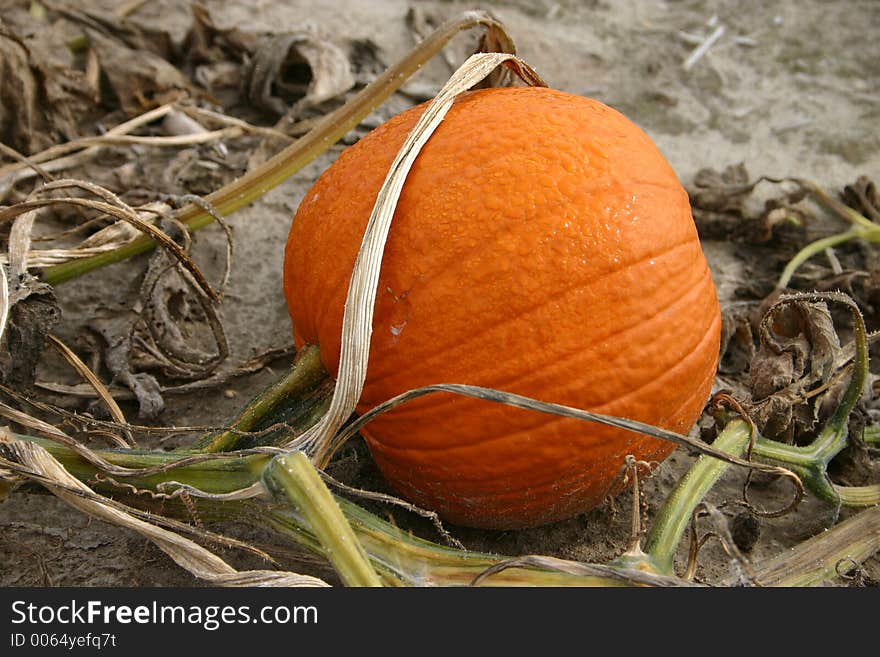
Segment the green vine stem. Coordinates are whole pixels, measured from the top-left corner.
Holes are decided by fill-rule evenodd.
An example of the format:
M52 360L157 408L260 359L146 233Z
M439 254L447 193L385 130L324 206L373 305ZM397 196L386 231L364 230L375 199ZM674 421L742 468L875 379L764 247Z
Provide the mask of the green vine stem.
M880 243L880 226L872 225L872 227L854 226L847 231L816 240L802 248L788 263L779 278L776 287L782 289L787 287L796 270L809 259L827 249L856 238L860 238L872 243Z
M646 540L644 550L650 564L660 573L673 574L674 557L685 531L689 525L694 510L730 465L711 456L701 455L666 499L663 506L654 520ZM750 427L744 420L734 420L728 423L713 443L713 446L734 456L744 455L750 440Z
M506 557L445 547L414 536L343 498L333 497L383 585L396 586L466 586L488 569L508 561ZM512 586L581 586L684 585L688 583L664 572L658 565L681 535L679 517L687 517L717 475L716 464L727 465L711 457L701 456L658 516L648 537L647 546L651 559L643 564L582 564L570 562L573 572L545 568L519 567L503 570L482 581L481 585ZM165 465L164 471L142 477L126 478L125 482L141 489L156 489L163 482L177 481L214 493L228 493L248 487L259 480L263 471L273 458L272 454L241 455L237 454L199 455L208 460L184 466L175 466L187 455L172 453L140 453L129 450L103 450L95 452L110 463L132 468L156 468ZM202 500L195 498L201 516L218 520L237 519L259 527L269 526L314 553L325 554L325 547L308 521L298 509L256 500L232 501ZM128 492L107 479L97 480L97 468L69 448L51 441L11 434L10 438L37 441L78 478L109 494L124 495ZM732 421L715 442L734 451L748 443L748 428L741 421ZM794 582L805 568L813 568L814 564L799 561L780 565L778 576ZM872 553L861 536L853 536L853 560L861 561ZM174 500L166 500L162 508L169 513L174 507ZM131 503L150 503L149 497L138 496Z
M271 489L286 500L298 500L296 486L304 486L277 469L291 462L274 463L275 454L258 454L243 456L237 454L189 455L178 453L136 453L130 450L95 450L96 454L110 463L133 468L163 468L161 472L125 478L125 488L106 478L98 478L99 470L72 449L49 440L9 434L8 438L32 441L41 445L73 475L106 494L125 496L134 487L141 491L162 489L161 483L176 482L216 494L226 494L249 487L263 478ZM382 584L393 586L467 586L486 570L510 560L506 557L445 547L416 537L379 518L344 498L332 496ZM333 541L331 536L341 524L338 517L328 525L322 517L308 517L306 511L309 507L321 515L334 507L317 493L316 501L295 502L295 506L271 504L258 500L219 500L191 498L197 504L200 517L221 520L237 519L255 526L269 526L307 549L332 559ZM500 586L576 586L689 585L682 580L615 566L568 562L576 572L524 567L506 569L485 579L481 585ZM300 452L295 452L294 479L307 469L317 477L317 471ZM152 504L151 496L136 496L127 501L135 505ZM182 467L174 464L194 455L206 460ZM174 512L175 499L165 499L161 505L165 512ZM267 481L262 472L268 467L272 468ZM178 512L190 513L184 505ZM345 554L343 561L353 558L351 554ZM363 569L362 563L355 572Z
M268 490L277 497L288 500L303 516L320 543L325 557L330 561L345 584L349 586L380 587L381 583L364 550L335 500L309 459L300 450L274 458L264 472L262 479Z
M880 484L874 484L862 486L845 486L833 485L834 499L830 500L834 502L838 502L844 506L857 507L864 507L880 505Z
M810 258L827 249L853 239L860 238L872 243L880 243L880 226L852 208L830 196L816 184L808 181L798 180L796 181L808 190L814 198L831 210L838 216L851 224L850 228L846 231L817 240L803 247L789 262L783 271L777 283L777 288L782 289L787 287L795 271Z
M144 472L125 477L123 483L139 489L160 490L162 485L172 481L179 482L210 494L223 495L248 488L259 481L264 470L276 454L272 453L237 452L214 455L194 452L165 452L123 449L94 449L92 453L110 464ZM98 485L102 482L94 480L96 476L101 474L98 467L70 448L48 439L21 435L5 431L1 437L37 443L55 458L74 476L82 481Z
M419 538L341 498L336 499L384 583L389 586L468 586L489 569L508 561L508 557L447 547ZM603 587L645 585L687 585L685 581L611 565L585 564L569 562L573 572L532 567L518 567L502 570L481 581L480 586L552 586ZM269 507L243 502L240 512L244 520L255 522L261 518L281 533L308 548L310 530L291 509Z
M229 430L207 436L196 444L195 448L181 448L190 451L208 453L227 452L239 449L248 432L253 431L270 419L276 416L285 404L309 399L315 393L320 394L321 385L329 382L330 378L324 370L317 346L306 346L298 352L294 364L284 377L272 385L248 404L233 422ZM332 388L328 388L323 399L319 399L315 405L306 405L295 422L285 434L278 442L283 442L290 439L289 432L295 428L304 429L315 423L326 408Z
M390 67L340 108L324 117L311 131L261 165L207 197L206 201L222 215L228 215L254 201L291 176L328 149L378 107L450 41L458 32L480 26L487 28L487 39L493 48L507 52L516 52L500 21L483 11L467 11L445 22L423 40L404 58ZM42 280L53 286L100 268L148 251L155 247L155 242L147 237L141 237L113 251L45 268ZM214 222L214 217L203 208L192 204L179 211L175 217L193 231L202 228Z

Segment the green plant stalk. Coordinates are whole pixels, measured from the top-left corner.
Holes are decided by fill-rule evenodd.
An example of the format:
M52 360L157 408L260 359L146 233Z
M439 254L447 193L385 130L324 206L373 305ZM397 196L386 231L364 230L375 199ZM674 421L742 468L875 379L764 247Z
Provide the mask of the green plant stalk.
M302 398L316 389L329 378L323 367L318 348L314 346L307 346L299 351L295 362L282 379L272 385L247 405L233 422L230 430L207 436L196 444L194 448L181 448L187 451L207 453L227 452L237 449L244 437L243 432L248 432L253 430L283 404L286 400ZM307 418L307 422L317 421L317 418Z
M693 511L730 465L714 457L702 455L695 462L666 499L661 509L653 522L645 543L644 551L650 564L659 572L665 574L673 574L674 557L683 536L690 523ZM735 456L743 456L750 441L750 427L745 421L737 419L728 423L713 443L716 448Z
M349 586L378 587L382 585L365 552L335 500L307 456L298 450L289 454L274 458L264 472L262 479L268 490L277 497L290 501L303 516L322 546L324 555L333 565L345 584Z
M855 225L846 231L817 240L803 247L788 263L779 278L776 287L780 289L787 287L794 273L802 264L815 255L827 249L842 243L858 238L874 243L880 242L880 227L872 222L870 226Z
M462 14L444 23L422 41L404 58L390 67L340 108L324 117L311 131L261 165L238 179L209 195L206 200L222 215L228 215L256 200L294 174L329 148L377 108L450 41L458 32L480 26L504 33L500 23L485 12L470 11ZM54 286L94 270L149 251L157 245L152 239L142 236L116 250L46 268L43 272L43 281ZM202 208L191 204L179 211L175 217L193 231L208 226L215 218Z
M504 556L445 547L417 537L383 520L342 498L336 498L339 505L364 548L377 572L386 586L469 586L475 578L491 567L508 559ZM633 585L623 570L618 568L619 576L584 575L531 568L512 568L500 572L483 581L482 586L539 586L616 587ZM241 516L246 521L254 522L261 517L280 533L308 548L310 530L296 514L287 509L250 505Z
M164 468L161 472L124 478L119 481L143 489L157 490L160 485L170 481L178 481L211 494L224 494L247 488L257 482L274 455L261 453L245 455L229 454L187 465L175 465L176 462L199 454L179 452L156 452L143 450L107 449L103 450L92 450L94 454L114 465L131 469ZM93 478L101 472L95 465L71 449L51 440L6 432L12 438L37 443L45 449L54 457L74 476L84 482L94 484Z
M839 501L842 505L852 507L866 507L880 505L880 484L874 484L862 486L844 486L834 485L833 489L836 500L831 501Z
M863 442L870 444L880 444L880 424L873 424L865 427L863 435Z
M448 548L413 536L343 498L335 497L336 503L365 551L376 573L385 585L442 586L467 586L477 575L507 558L502 556ZM219 455L206 462L176 468L145 478L126 478L127 482L142 488L154 488L162 481L178 481L216 493L231 492L248 486L258 480L272 456L261 454L254 456ZM238 518L255 526L269 526L312 552L323 554L322 544L300 513L288 507L283 508L254 500L234 501L197 500L201 514L203 509L216 519ZM511 586L622 586L638 584L631 570L609 563L604 574L586 575L532 568L517 568L501 571L484 581L483 585ZM98 469L68 448L51 441L12 434L12 438L38 442L79 479L116 495L128 493L107 482L93 482ZM802 585L834 577L826 562L820 575L809 575L817 569L814 560L803 558L795 563L786 563L786 554L779 558L772 578L758 580L769 585L778 581L787 586ZM152 467L164 464L169 466L186 455L169 453L144 453L127 450L102 450L95 453L113 464L134 468ZM837 533L833 549L859 563L878 550L872 546L880 537L875 527L873 536L864 532ZM671 517L664 521L662 510L654 524L667 526L652 528L647 544L665 543L680 524ZM678 497L678 514L690 517L683 498L693 499L686 505L697 504L696 495L683 494ZM692 475L690 485L706 486L704 477ZM772 559L766 567L760 563L756 567L759 573L771 572ZM741 430L732 422L728 436ZM868 509L880 519L880 510ZM133 503L149 501L139 497ZM710 457L699 459L717 461ZM663 583L676 582L670 578ZM836 528L822 535L832 534Z
M382 582L394 586L466 586L487 569L509 558L502 556L449 548L418 538L379 518L344 498L332 496ZM175 467L173 463L191 455L170 452L156 453L125 450L94 450L97 455L113 464L133 468L168 466L163 472L145 477L126 477L123 482L139 488L156 490L159 484L172 481L190 485L215 494L230 493L250 486L260 480L262 472L274 457L270 453L245 457L229 454L219 455L195 465ZM250 524L263 527L267 525L309 550L327 556L326 548L313 527L300 510L254 500L234 501L194 500L216 519L235 517ZM502 571L485 580L483 586L624 586L645 583L637 579L640 573L628 573L626 569L612 566L597 566L605 571L592 575L575 574L536 568L513 568ZM127 491L105 480L96 481L97 468L71 449L49 440L11 434L12 438L36 442L42 446L77 478L108 494L127 495ZM129 501L134 504L149 502L146 498L134 498ZM676 579L661 581L667 585Z

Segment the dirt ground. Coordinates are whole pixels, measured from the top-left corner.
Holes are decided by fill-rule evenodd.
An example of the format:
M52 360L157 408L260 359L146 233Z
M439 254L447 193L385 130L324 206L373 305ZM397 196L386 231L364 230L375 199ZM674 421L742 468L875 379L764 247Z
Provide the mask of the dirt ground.
M775 2L611 0L590 0L563 2L515 0L480 4L503 20L524 58L554 87L596 98L624 112L654 139L688 187L699 170L743 162L751 176L802 177L835 191L863 174L876 178L880 166L880 68L880 13L876 1L779 0ZM0 505L0 585L180 586L200 584L153 546L135 535L87 518L47 495L13 495ZM229 217L235 237L235 257L230 286L221 310L231 349L230 363L241 362L268 349L290 344L290 323L280 290L283 247L293 212L311 182L340 152L337 146L257 202ZM315 2L258 0L204 1L217 26L260 32L282 32L310 24L336 40L369 39L379 45L379 60L387 65L403 55L415 40L405 16L413 5L433 17L478 7L470 3L393 0ZM623 494L614 512L607 506L575 519L536 529L502 532L449 528L469 548L511 555L543 554L590 562L606 562L625 549L629 534L628 494ZM56 332L73 343L90 317L130 302L147 262L142 256L58 287L64 317ZM166 410L154 421L166 425L221 424L233 417L239 405L283 372L286 363L280 359L256 374L231 380L223 389L169 398ZM757 562L832 526L835 510L809 496L794 515L761 520L758 539L748 556ZM725 309L742 302L740 289L755 276L753 258L742 243L706 240L703 244ZM131 17L182 39L192 21L188 1L155 0L146 2ZM384 489L363 444L355 441L330 468L333 475L357 486ZM649 517L693 458L679 450L647 484ZM215 225L197 234L194 255L214 281L222 271L223 234ZM701 552L699 578L717 582L730 574L729 559L715 543ZM447 63L436 57L412 83L436 90L451 72ZM709 499L717 504L741 496L742 473L732 472L713 490ZM294 552L282 563L291 569L335 580L328 567ZM278 537L238 527L222 528L261 545L284 551ZM689 68L683 66L699 42L721 25L726 29L710 50ZM446 51L449 61L460 62L475 43L474 35L460 35ZM767 507L786 499L785 488L769 484L755 492ZM435 539L429 524L395 511L395 522ZM60 362L51 361L43 378L72 382ZM237 554L220 553L238 565L259 565ZM877 557L865 564L869 577L880 577ZM111 10L122 2L103 0L88 5ZM398 111L412 100L399 94L392 101ZM134 415L136 407L128 402L123 408ZM370 507L384 515L390 510Z

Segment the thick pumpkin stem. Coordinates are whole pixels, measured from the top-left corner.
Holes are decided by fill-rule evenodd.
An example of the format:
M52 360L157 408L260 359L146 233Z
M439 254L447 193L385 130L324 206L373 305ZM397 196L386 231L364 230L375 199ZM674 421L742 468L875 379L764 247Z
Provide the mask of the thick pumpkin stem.
M241 411L228 430L204 437L194 448L181 448L190 451L210 453L233 451L240 448L242 440L257 427L265 424L287 402L302 400L318 390L329 378L322 364L317 346L306 346L299 352L293 365L283 378L276 382L255 398ZM313 425L320 416L315 414L326 410L326 404L319 404L316 409L305 409L305 417L300 418L299 427L301 431ZM290 441L293 436L288 431L282 442Z
M290 501L303 516L319 540L325 554L347 586L364 586L379 587L381 583L364 550L328 489L314 467L302 452L294 452L288 455L276 457L264 471L263 480L269 490L279 497Z
M650 561L661 573L672 574L674 557L683 536L689 525L694 510L730 465L711 456L704 455L699 457L668 497L653 523L645 544L645 551ZM712 446L731 455L740 457L744 454L750 439L750 427L744 420L735 420L727 424Z

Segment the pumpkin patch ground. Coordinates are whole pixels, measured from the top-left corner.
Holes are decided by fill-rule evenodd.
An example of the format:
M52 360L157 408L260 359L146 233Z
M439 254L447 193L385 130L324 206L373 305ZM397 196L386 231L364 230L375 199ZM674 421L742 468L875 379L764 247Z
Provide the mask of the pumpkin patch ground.
M391 224L386 258L407 249L424 255L411 269L383 269L375 312L391 328L373 339L378 385L368 381L360 413L415 384L474 383L535 397L609 361L634 376L584 378L603 394L586 391L545 401L598 406L635 388L650 391L653 406L639 418L709 443L738 411L747 412L763 437L794 450L823 441L859 362L850 298L870 331L880 329L880 228L878 119L880 63L880 18L871 3L775 2L743 12L735 2L519 2L483 3L502 22L521 56L551 87L465 93L436 133L439 154L427 154L410 174L442 191L405 191L398 209L415 208L416 219ZM0 97L0 142L26 156L105 130L172 101L218 112L172 112L132 132L147 139L102 143L98 154L36 175L90 181L131 205L165 203L159 227L180 245L80 273L60 253L111 222L105 218L76 233L63 232L95 215L95 207L60 206L38 216L31 238L54 235L57 259L31 271L54 283L53 293L29 278L11 279L16 295L1 359L5 425L18 434L41 435L15 409L90 439L97 450L128 441L169 454L195 444L252 448L261 431L238 412L286 375L298 347L318 342L328 371L338 363L341 310L362 228L324 229L324 217L367 216L383 175L350 154L392 130L400 143L419 111L391 118L433 97L475 47L483 28L460 33L397 92L329 149L258 199L186 239L169 214L261 166L363 88L445 20L474 6L442 2L241 2L153 0L114 14L125 3L102 0L63 15L27 1L0 10L0 85L24 89L20 98ZM427 452L480 402L447 396L393 410L340 447L326 467L331 490L394 526L434 542L498 556L540 555L593 564L611 563L632 546L633 485L620 463L588 494L567 482L588 464L550 449L512 467L491 460L524 455L527 440L505 452L466 448L479 440L463 431L455 436L459 456L435 468L401 441L426 408L434 431L423 435ZM648 188L652 213L693 215L685 254L675 221L651 238L633 232L593 270L607 304L576 321L599 327L559 346L544 346L552 323L577 303L572 283L594 295L599 285L559 266L562 293L538 315L532 336L475 321L472 353L446 340L508 272L519 288L538 295L546 274L535 261L517 268L516 257L533 257L547 227L504 241L512 223L560 200L547 193L524 209L509 200L543 174L540 158L524 157L528 99L547 94L558 102L544 146L563 159L625 134L629 169L614 184ZM696 580L713 585L745 584L762 565L863 512L879 478L874 348L865 390L845 419L846 446L827 460L827 479L795 469L808 489L794 509L790 479L731 465L709 492L696 531L709 537L693 565ZM75 512L59 498L23 487L0 502L0 586L203 586L145 537ZM203 543L239 571L276 568L340 584L346 579L328 563L239 513L221 518L189 498L145 502L154 513L167 508L192 527L232 537L273 556L272 567L255 551L211 540ZM697 458L697 451L655 439L636 446L642 536L663 518L662 506ZM472 478L506 468L537 490L546 485L566 499L547 511L539 492L523 502ZM465 234L430 225L448 203L469 213L470 203L493 212L499 223ZM2 206L23 202L39 178L9 177L17 156L7 148L0 155ZM470 154L454 162L442 137L468 104L479 105L479 129L461 130ZM867 555L822 584L877 585L880 559ZM663 272L630 294L612 275L618 256ZM565 112L569 97L615 117L607 135ZM333 382L313 383L294 423L321 412ZM514 152L522 179L472 180ZM81 376L82 367L94 369L119 403L116 412ZM396 495L440 511L443 523L381 498ZM396 348L412 360L413 379L380 359ZM79 355L81 369L58 348L41 344L46 330ZM197 271L181 278L168 275L187 249ZM584 203L619 218L616 200L599 195ZM536 412L496 405L493 417L531 418ZM482 248L505 249L477 267L467 255ZM675 573L686 572L688 534L675 555ZM60 183L55 195L99 198L82 186L71 192ZM568 190L572 183L553 173L542 186ZM699 405L717 392L730 395L713 411ZM432 337L428 346L405 342L417 330ZM638 407L607 405L611 415L652 405L640 398ZM485 279L468 291L459 286L475 271ZM488 351L500 342L511 349L506 361ZM776 304L782 291L815 293ZM288 232L302 201L301 234ZM570 469L544 472L553 459L564 460ZM117 411L136 428L118 432ZM612 350L587 350L614 335ZM425 293L419 276L443 282ZM478 377L480 349L492 360ZM505 429L528 435L526 419ZM34 53L25 60L11 32ZM398 147L385 146L382 157L389 165ZM769 443L755 447L775 465ZM314 183L338 159L337 173ZM53 43L75 44L58 56ZM112 486L117 474L91 483ZM509 313L528 316L533 303Z

